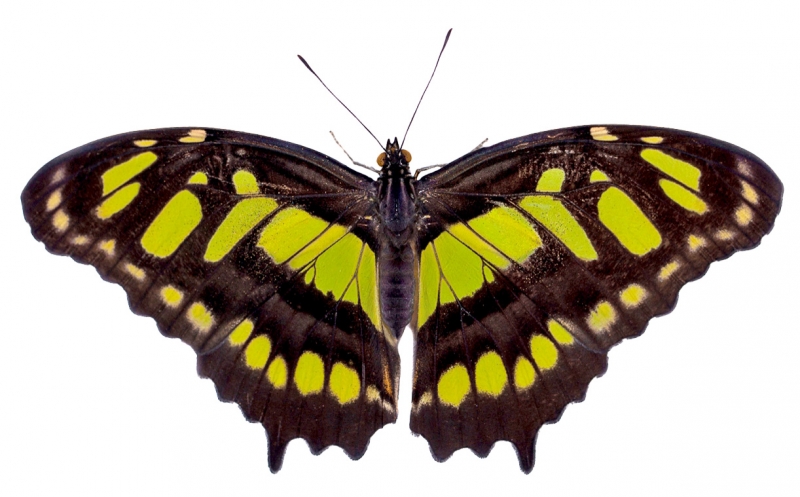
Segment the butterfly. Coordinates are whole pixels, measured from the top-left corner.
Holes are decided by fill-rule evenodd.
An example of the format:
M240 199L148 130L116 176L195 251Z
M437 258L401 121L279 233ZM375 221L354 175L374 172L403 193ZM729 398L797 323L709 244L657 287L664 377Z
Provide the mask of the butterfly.
M364 175L319 152L275 138L209 128L154 129L118 135L84 145L49 162L32 178L22 193L23 211L34 235L51 252L94 266L102 277L125 288L133 312L153 317L163 335L179 338L197 352L199 374L214 381L220 400L238 403L247 420L263 424L267 434L269 468L279 471L288 442L301 437L315 454L335 444L356 460L363 455L372 434L397 418L399 375L398 341L408 325L414 336L411 430L427 439L434 458L441 461L465 447L484 457L500 439L513 443L523 472L532 471L536 435L543 424L556 421L568 404L583 399L590 381L606 371L608 350L623 339L640 335L651 318L672 311L681 286L703 275L712 262L753 247L770 231L781 206L783 186L771 169L753 154L721 141L688 132L654 127L598 125L561 129L521 137L473 151L419 179L410 168L411 155L395 138L382 148L377 179Z

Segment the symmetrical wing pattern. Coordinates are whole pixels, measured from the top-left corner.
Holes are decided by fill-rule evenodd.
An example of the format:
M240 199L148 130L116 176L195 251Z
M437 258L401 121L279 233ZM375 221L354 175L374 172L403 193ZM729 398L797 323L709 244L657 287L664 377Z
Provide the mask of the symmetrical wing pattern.
M270 468L279 470L287 442L303 437L316 454L331 444L340 446L353 458L361 457L374 431L395 420L399 368L396 342L383 326L378 301L374 229L369 229L374 207L373 182L321 154L278 140L221 130L177 128L130 133L92 143L51 161L31 180L22 195L24 213L35 235L50 251L95 266L103 278L122 285L135 312L154 317L162 333L188 343L198 354L199 373L214 380L220 400L237 402L248 420L263 423L268 435Z
M754 247L771 228L780 207L783 186L771 170L755 156L730 144L681 131L627 126L597 126L559 130L520 138L472 153L419 181L418 189L421 208L420 257L413 395L412 430L426 437L436 458L443 461L459 448L467 447L484 457L498 439L514 443L524 472L533 468L535 435L543 424L557 420L567 403L582 400L591 379L605 372L607 350L622 339L641 334L650 318L671 311L681 286L705 273L711 262L725 258L735 251Z

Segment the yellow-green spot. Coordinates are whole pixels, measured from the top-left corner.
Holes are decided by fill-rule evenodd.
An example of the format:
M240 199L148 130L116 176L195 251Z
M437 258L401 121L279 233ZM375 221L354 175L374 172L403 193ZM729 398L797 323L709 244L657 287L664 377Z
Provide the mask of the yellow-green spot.
M519 205L556 237L572 252L579 258L586 261L596 260L598 255L586 233L574 217L564 206L561 201L547 195L536 195L523 198Z
M277 388L282 388L286 385L288 376L288 369L285 360L280 356L276 356L271 363L267 371L267 378L272 385Z
M340 404L346 404L355 400L359 396L361 386L358 374L355 370L341 363L338 362L333 365L330 375L329 382L329 388L331 392L336 398Z
M613 306L608 301L600 301L597 305L590 313L587 319L588 326L595 332L603 332L608 330L616 322L617 314Z
M207 262L218 262L223 258L260 222L270 213L276 209L278 205L276 201L270 198L246 198L237 203L228 214L212 236L208 244L204 257Z
M228 338L230 344L236 346L243 344L248 340L254 328L254 324L252 320L248 319L245 319L235 327L231 333Z
M189 184L197 184L208 185L208 179L207 175L203 172L195 172L189 179L187 182Z
M267 226L262 231L258 244L278 265L287 261L328 227L329 223L298 208L290 207L278 212ZM303 265L294 263L290 264L293 269L299 269Z
M666 195L673 201L686 210L700 214L704 214L707 210L707 206L705 202L692 192L679 184L666 179L660 179L659 185Z
M257 370L262 370L266 364L270 355L272 345L268 336L264 335L260 335L253 338L248 344L245 349L245 363L250 369Z
M611 181L607 174L600 170L593 170L590 176L590 183L605 182Z
M59 210L55 212L52 218L52 223L55 229L60 232L64 232L68 227L70 223L70 219L63 209L59 209Z
M304 274L304 282L308 285L309 285L313 282L315 274L315 269L312 265Z
M455 407L459 406L469 392L471 387L470 380L466 367L460 364L454 364L440 376L437 387L437 394L440 401L445 404Z
M376 260L374 252L370 249L368 245L364 245L358 272L358 283L360 298L360 304L362 308L377 329L381 329L381 322L378 298L378 291L376 275Z
M104 220L109 218L122 210L130 204L136 197L139 193L141 185L137 182L131 183L116 191L111 196L106 199L96 208L95 213L97 217Z
M104 173L101 177L103 185L102 195L105 196L112 192L149 167L157 160L157 155L152 152L148 151L139 154L126 161L111 168Z
M168 306L173 308L178 306L182 302L183 298L183 293L179 290L173 286L168 285L161 288L160 293L161 300Z
M484 266L483 270L484 274L484 279L486 283L490 283L494 281L495 279L493 271L489 266Z
M451 293L445 294L444 289L446 283L441 284L443 289L440 296L440 302L444 304L471 296L483 286L483 263L478 255L447 232L443 232L433 243L438 254L438 258L445 279L455 294Z
M649 144L659 144L663 142L663 137L657 136L649 136L647 137L642 137L641 140L642 141Z
M541 335L534 335L530 342L531 354L539 369L544 371L553 368L556 364L558 360L558 351L555 345L547 338Z
M142 247L150 254L154 256L164 258L172 255L199 224L203 216L200 202L196 196L187 190L182 190L169 201L146 230L141 240Z
M626 307L631 308L635 307L642 303L647 296L647 292L640 284L631 284L620 293L620 300Z
M514 374L514 380L515 386L519 389L525 389L530 387L535 382L535 371L533 366L530 361L523 357L519 357L515 365Z
M256 194L260 193L258 183L254 175L248 171L243 170L239 170L234 173L232 177L236 193L239 194Z
M317 354L312 352L306 351L299 358L294 374L294 382L299 392L303 395L308 395L321 392L324 382L324 365L321 357Z
M646 148L641 153L641 157L646 161L658 169L695 191L699 191L699 181L701 174L701 170L689 163L671 156L659 150L651 148Z
M497 207L482 215L470 220L467 224L494 248L478 250L481 245L486 246L486 243L478 238L481 243L470 244L455 232L453 234L469 245L488 260L494 264L493 259L488 256L489 253L495 253L495 249L511 260L521 263L528 259L532 253L542 245L542 241L531 222L517 210L509 207ZM508 261L502 258L495 265L502 269L509 265Z
M189 308L186 313L187 318L194 327L200 331L205 332L210 330L214 323L214 319L210 311L202 304L198 302L194 302Z
M549 319L547 324L550 335L560 344L565 345L569 345L574 342L574 338L562 324L555 320Z
M486 394L495 397L499 396L505 388L508 381L508 376L502 360L496 352L491 351L484 354L479 358L475 366L475 376L476 388L479 393Z
M641 256L656 248L661 244L662 238L658 231L639 207L627 194L615 187L609 187L601 196L597 204L599 219L615 236L624 247L632 253Z
M737 223L741 226L745 226L749 224L753 219L753 210L748 206L743 204L735 211L735 215Z
M135 146L142 147L149 147L155 145L157 142L157 140L151 139L139 139L141 140L136 140L133 142Z
M439 297L440 271L433 249L433 245L431 242L422 252L420 262L419 297L417 313L417 328L420 328L434 312L437 306Z
M560 192L565 178L565 170L558 168L553 168L547 170L542 173L537 183L536 190L538 192Z
M671 261L663 266L659 272L658 277L659 281L665 281L668 279L679 269L680 265L677 261Z
M356 275L359 258L363 242L352 233L348 233L329 247L319 247L323 251L314 264L316 271L314 278L314 282L317 288L324 294L330 293L336 300L342 298L349 285L352 292L348 291L348 301L357 303L357 286L356 282L351 283Z

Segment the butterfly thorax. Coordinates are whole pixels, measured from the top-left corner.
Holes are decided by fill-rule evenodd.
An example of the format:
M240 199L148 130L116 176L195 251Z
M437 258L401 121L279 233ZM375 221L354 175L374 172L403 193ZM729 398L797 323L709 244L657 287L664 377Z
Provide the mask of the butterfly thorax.
M417 206L414 191L414 180L409 168L410 155L407 151L401 150L396 138L393 144L387 141L386 152L379 156L378 163L381 167L381 174L377 181L379 228L382 232L380 249L378 255L378 264L381 310L384 321L398 339L412 318L416 285L415 279Z

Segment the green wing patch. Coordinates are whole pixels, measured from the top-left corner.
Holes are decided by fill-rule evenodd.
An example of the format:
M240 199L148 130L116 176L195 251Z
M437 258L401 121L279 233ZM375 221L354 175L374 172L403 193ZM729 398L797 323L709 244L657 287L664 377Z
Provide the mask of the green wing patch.
M268 435L270 469L279 470L287 442L303 437L316 454L329 445L339 445L353 458L361 457L373 432L396 419L398 364L396 344L383 329L379 306L373 233L364 227L371 202L365 192L372 180L347 170L323 155L275 140L218 130L176 129L147 131L113 137L70 152L46 165L23 191L23 208L34 235L52 251L95 266L102 277L124 286L134 312L154 317L163 334L181 339L197 351L200 375L213 379L221 400L237 402L248 420L263 423Z
M463 446L485 456L498 439L514 443L524 472L533 469L535 435L543 424L557 420L567 403L581 401L591 380L605 371L608 349L623 339L641 334L650 318L670 311L683 284L701 276L713 261L723 259L736 250L751 248L770 230L781 205L782 186L769 168L753 155L728 144L697 135L656 128L598 126L561 130L522 138L474 152L421 180L418 189L426 220L420 240L420 287L417 311L412 430L428 439L435 457L442 461Z

